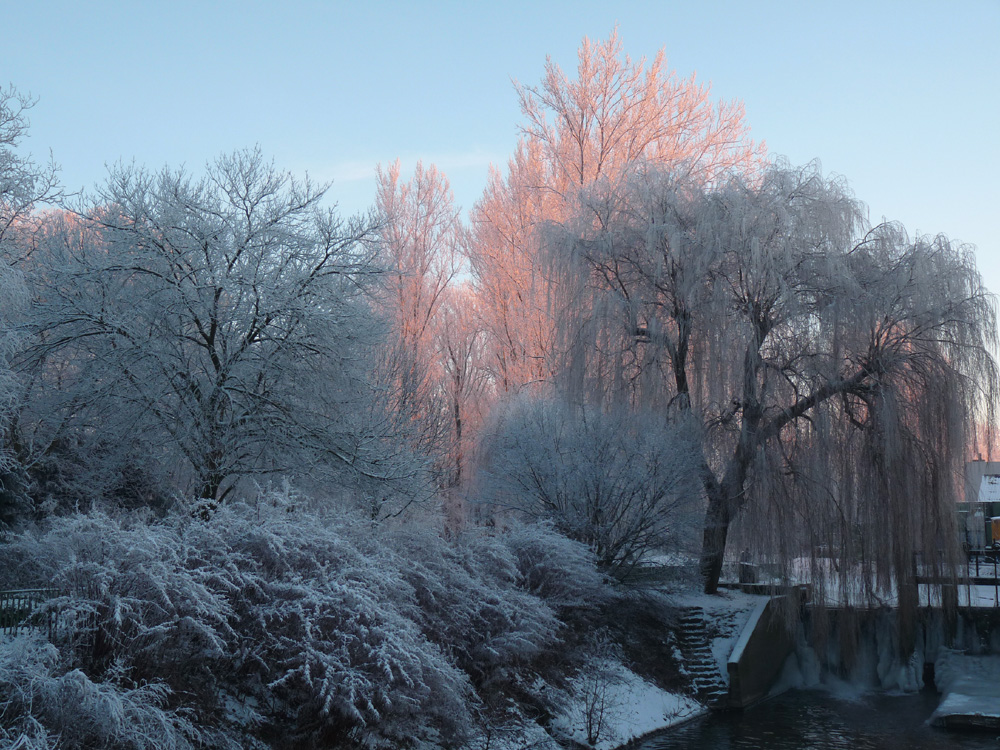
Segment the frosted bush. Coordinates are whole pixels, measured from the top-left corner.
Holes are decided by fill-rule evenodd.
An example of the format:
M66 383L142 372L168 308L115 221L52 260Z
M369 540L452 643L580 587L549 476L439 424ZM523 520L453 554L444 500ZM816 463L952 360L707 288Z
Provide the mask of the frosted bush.
M544 524L511 523L505 535L505 543L515 558L523 588L552 606L562 610L589 610L607 601L610 592L601 573L595 567L593 554L585 545L570 539Z
M508 678L558 641L559 622L553 610L519 587L520 577L515 558L500 540L480 534L470 534L452 546L428 530L411 531L394 536L394 544L406 558L407 564L401 571L403 579L414 590L416 609L412 615L427 638L439 645L470 677L479 691L492 689L496 682Z
M591 547L604 569L624 580L649 552L666 546L677 547L690 538L697 522L698 489L695 446L688 431L669 423L660 415L646 415L623 409L607 411L559 400L533 397L517 399L502 410L482 446L483 467L480 490L484 501L516 518L547 521L564 534Z
M275 702L279 709L273 719L291 726L311 728L299 740L327 744L348 738L372 746L388 741L398 744L464 736L470 720L465 703L470 692L466 676L446 659L438 647L423 637L418 626L410 618L413 594L398 572L406 565L391 551L373 543L371 529L269 505L260 508L234 507L221 510L212 523L199 526L202 534L225 530L228 544L217 564L234 555L257 573L251 585L243 585L232 597L239 626L241 651L247 658L236 661L241 684L259 685L260 698Z
M251 505L234 503L220 509L207 521L183 514L155 522L96 514L53 519L45 530L10 536L0 548L0 587L50 586L60 593L45 605L57 613L55 634L68 690L74 679L113 682L138 700L170 710L184 709L216 746L249 746L258 740L271 746L330 747L343 745L407 747L458 745L477 735L484 723L495 727L499 715L518 723L536 681L547 678L566 637L565 612L598 601L601 584L584 546L567 542L553 531L518 527L505 535L473 531L455 542L446 542L431 527L384 528L278 495ZM75 701L86 715L90 703Z
M11 641L0 641L0 735L5 747L78 749L103 748L110 750L179 750L201 745L200 733L183 714L165 708L170 691L162 683L151 683L129 688L109 682L94 682L79 669L61 670L59 652L54 646L31 637L23 636Z
M0 551L5 561L6 587L41 586L56 588L62 595L49 601L48 606L58 612L58 632L63 650L90 674L100 675L124 661L135 679L163 679L176 690L199 697L199 704L213 699L218 668L225 659L234 638L231 605L224 591L235 584L230 571L189 563L198 556L180 526L125 521L100 514L55 519L46 533L26 533Z

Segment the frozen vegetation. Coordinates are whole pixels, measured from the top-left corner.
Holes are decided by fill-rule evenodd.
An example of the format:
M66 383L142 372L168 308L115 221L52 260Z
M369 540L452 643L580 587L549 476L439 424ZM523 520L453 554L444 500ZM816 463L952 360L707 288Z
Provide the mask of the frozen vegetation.
M586 672L576 677L572 684L576 698L556 720L555 727L573 740L600 750L610 750L638 737L704 713L707 709L689 696L668 692L645 680L626 668L617 660L593 663Z
M579 741L604 747L697 711L675 633L677 606L650 589L666 584L715 618L714 657L721 665L752 605L718 596L724 562L765 561L773 583L811 582L819 603L894 604L905 634L923 597L916 571L955 583L959 549L953 508L962 462L994 415L996 310L969 249L940 236L912 238L896 223L872 226L844 180L773 158L752 138L740 102L714 102L706 86L668 71L663 55L632 62L615 31L605 42L583 41L575 80L549 61L539 86L516 86L524 120L514 153L464 221L443 172L421 163L406 180L398 164L380 167L373 211L343 218L321 185L277 168L257 147L221 155L201 171L116 164L103 184L70 200L61 194L57 168L22 153L32 100L10 86L0 97L0 589L46 589L42 612L52 623L0 643L0 734L17 748L327 747L513 748ZM918 685L912 666L877 654L873 662L884 685ZM813 664L804 648L792 681L810 682ZM656 554L673 573L652 581L647 563Z
M5 699L3 725L16 737L62 737L62 747L164 747L168 737L176 746L286 747L462 745L481 735L519 728L555 711L570 689L567 679L582 665L592 614L610 595L586 548L539 526L515 526L503 532L472 531L451 543L420 523L377 528L349 514L318 510L284 495L273 495L252 506L236 502L218 511L210 522L184 515L157 522L93 514L56 520L45 529L7 537L0 549L3 587L46 586L60 593L45 604L59 614L53 645L28 635L4 644L1 679L18 698Z
M58 747L521 747L531 738L592 738L602 748L690 716L701 708L687 697L682 665L649 645L668 641L672 608L663 600L614 590L597 569L592 551L545 526L512 523L505 529L471 529L448 541L427 523L381 524L286 491L268 494L254 503L232 502L205 520L190 512L154 520L143 514L80 514L51 520L43 528L6 535L0 548L0 588L41 587L53 590L40 612L53 628L26 629L0 643L0 682L5 687L1 721L6 740L27 748ZM644 680L623 665L646 671Z

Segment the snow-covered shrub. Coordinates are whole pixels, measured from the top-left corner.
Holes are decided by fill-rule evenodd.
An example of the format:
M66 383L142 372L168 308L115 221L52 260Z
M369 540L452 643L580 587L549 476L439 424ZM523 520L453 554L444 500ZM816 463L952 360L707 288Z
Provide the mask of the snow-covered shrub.
M123 664L131 680L164 680L177 694L196 697L200 722L225 722L223 695L249 696L261 709L264 735L279 733L302 746L351 739L373 745L385 740L459 735L465 731L467 680L404 613L413 596L397 574L400 566L391 553L359 549L350 539L352 529L309 514L289 513L283 508L235 506L221 510L209 523L185 517L158 524L128 523L100 514L55 520L47 534L23 537L1 551L9 561L20 560L19 581L46 581L66 593L48 604L58 609L75 661L94 675Z
M585 546L565 542L553 531L470 532L455 542L444 541L432 528L415 524L386 528L276 495L254 505L235 503L220 508L207 522L187 513L156 521L96 514L51 519L45 530L10 536L0 548L0 587L47 586L61 593L45 605L57 612L56 641L67 669L130 689L162 683L167 708L185 708L216 745L251 743L254 736L273 746L435 746L462 743L502 715L515 722L523 719L522 705L538 681L546 681L566 636L565 611L599 599L600 583ZM555 583L559 576L578 576L578 583ZM558 559L565 553L565 567L558 573Z
M515 558L522 585L526 590L561 611L574 610L588 611L607 601L609 594L604 577L595 566L593 553L583 544L570 539L547 524L515 523L508 524L504 536L505 544Z
M198 696L200 703L210 706L216 691L216 676L236 635L226 588L239 584L231 579L233 571L189 563L200 555L180 525L151 525L98 513L53 519L46 533L26 532L0 549L5 587L38 586L52 587L63 594L49 601L47 606L57 611L58 633L64 653L94 677L125 663L132 680L164 680L177 691Z
M590 618L607 598L609 589L596 567L592 552L585 545L567 539L549 527L512 523L505 530L469 528L452 542L446 541L433 529L412 523L391 531L385 542L408 562L400 574L413 589L417 607L413 616L428 639L436 643L469 676L475 692L480 737L520 731L560 711L560 702L567 699L568 678L586 659L584 634Z
M662 415L639 414L625 409L609 412L561 401L534 397L514 401L500 415L484 441L480 491L483 501L527 519L551 521L560 532L591 547L604 568L619 578L627 577L649 552L665 547L675 547L692 538L698 503L696 448L688 431L667 422Z
M60 655L55 647L34 637L22 636L15 639L0 641L0 740L4 746L28 749L57 748L68 750L102 748L109 750L179 750L201 746L202 735L184 715L165 708L169 691L163 683L150 683L132 687L123 687L112 682L95 682L79 669L62 670Z
M208 562L211 566L232 565L233 557L256 574L230 596L239 634L238 684L275 706L270 722L301 745L312 741L325 746L349 739L367 745L456 740L467 732L471 720L466 707L471 692L466 676L447 659L439 647L425 638L412 618L413 593L400 574L406 564L394 550L379 546L369 525L319 516L300 508L290 512L280 504L252 508L236 505L222 509L210 523L196 525L199 534L225 534L226 548L216 545L220 559Z
M517 700L538 677L538 660L542 655L559 647L561 643L561 624L554 609L522 588L517 562L502 539L471 532L454 544L447 543L429 529L411 529L393 536L393 544L408 562L400 571L404 581L412 587L415 596L413 617L427 639L436 644L469 678L476 692L477 707L489 723L517 723L524 721Z

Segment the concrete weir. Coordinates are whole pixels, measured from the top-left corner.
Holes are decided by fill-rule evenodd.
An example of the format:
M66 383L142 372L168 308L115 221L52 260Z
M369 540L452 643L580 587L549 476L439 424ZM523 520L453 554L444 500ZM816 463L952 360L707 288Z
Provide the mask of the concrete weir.
M938 606L920 606L905 620L893 606L869 607L820 606L812 603L810 587L765 588L744 592L768 595L756 605L740 632L727 663L729 690L711 705L718 709L742 709L789 688L815 688L864 692L913 693L932 683L941 697L929 723L945 729L987 731L1000 735L1000 584L992 583L984 599L972 578L967 589L942 587Z
M868 610L829 610L820 617L806 609L796 649L796 657L800 663L812 661L818 668L811 677L822 682L829 676L851 684L881 690L915 691L931 678L942 699L930 720L934 725L951 729L969 729L1000 730L1000 608L959 607L949 613L939 608L921 608L907 629L905 637L901 634L895 610L888 608Z
M922 608L904 638L899 631L895 610L888 608L865 610L826 609L818 617L811 607L803 607L797 628L789 629L788 605L797 606L803 600L774 597L757 605L744 627L728 661L729 689L725 707L741 709L769 696L779 681L787 686L810 687L833 681L879 690L919 691L926 679L932 679L942 698L930 722L943 728L1000 730L1000 609L961 608L947 616L942 609Z
M745 625L728 661L729 689L727 707L743 709L766 697L780 674L785 661L795 650L795 639L787 626L787 622L780 609L787 604L782 597L775 597L758 603Z

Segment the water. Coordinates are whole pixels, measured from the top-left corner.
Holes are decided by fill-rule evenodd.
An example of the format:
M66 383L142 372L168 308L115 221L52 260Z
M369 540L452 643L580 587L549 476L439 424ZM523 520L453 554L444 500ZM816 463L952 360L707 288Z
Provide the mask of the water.
M710 750L946 750L953 748L967 750L1000 750L1000 732L980 733L957 733L930 727L927 721L941 697L932 691L906 695L873 694L851 699L838 698L821 691L790 691L741 713L712 714L649 738L637 747L643 750L705 749Z

